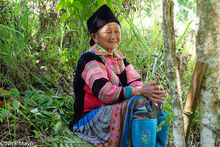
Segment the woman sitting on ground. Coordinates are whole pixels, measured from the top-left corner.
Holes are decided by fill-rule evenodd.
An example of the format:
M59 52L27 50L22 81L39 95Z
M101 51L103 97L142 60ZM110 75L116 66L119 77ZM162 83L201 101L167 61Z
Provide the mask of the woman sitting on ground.
M132 146L130 145L137 146L147 143L151 146L156 143L156 136L152 135L147 138L151 143L144 141L135 141L135 137L138 138L134 131L135 129L139 134L148 128L156 130L156 126L151 124L146 125L146 120L152 120L154 116L151 109L153 103L156 105L163 103L163 99L167 96L165 92L161 90L163 87L157 84L155 81L145 84L141 80L140 76L137 72L127 60L123 54L116 48L120 45L121 33L121 25L113 13L107 5L103 5L91 16L87 22L88 29L92 38L90 42L92 48L84 53L79 59L74 78L74 90L75 94L74 115L74 119L70 126L70 128L76 135L84 140L97 146ZM137 127L139 122L134 122L135 118L142 122L141 127Z

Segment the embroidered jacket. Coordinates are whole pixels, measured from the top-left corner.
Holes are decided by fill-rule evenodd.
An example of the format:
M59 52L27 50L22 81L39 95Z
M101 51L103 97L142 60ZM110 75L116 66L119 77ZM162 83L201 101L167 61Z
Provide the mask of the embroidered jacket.
M119 51L115 49L112 53L107 53L104 49L97 45L94 45L90 50L81 55L75 72L74 81L74 91L75 95L74 112L74 119L73 124L77 123L79 119L81 119L86 113L99 107L106 104L113 104L122 101L131 97L132 87L137 87L143 85L139 73L133 68L131 64L128 63L124 55Z

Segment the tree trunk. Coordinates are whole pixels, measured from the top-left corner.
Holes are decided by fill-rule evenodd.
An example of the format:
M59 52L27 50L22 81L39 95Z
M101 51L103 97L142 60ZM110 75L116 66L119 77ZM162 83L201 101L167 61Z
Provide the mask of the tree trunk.
M180 79L178 70L177 66L176 55L176 46L175 39L174 26L173 22L174 22L173 8L174 4L172 0L163 0L163 34L164 44L166 59L167 76L169 81L170 95L172 98L172 105L174 114L173 123L173 127L174 145L177 147L185 147L184 127L183 116L182 95L180 83Z
M202 60L207 62L206 70L205 73L201 88L199 104L200 108L200 114L201 136L201 147L215 147L220 146L220 127L219 123L220 115L220 0L198 0L197 3L197 14L199 22L199 28L197 34L196 42L197 58L198 59Z

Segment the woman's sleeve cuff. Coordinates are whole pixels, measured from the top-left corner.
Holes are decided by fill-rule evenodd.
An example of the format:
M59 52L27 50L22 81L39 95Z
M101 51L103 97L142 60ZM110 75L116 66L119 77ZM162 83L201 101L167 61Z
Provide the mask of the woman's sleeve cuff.
M131 98L132 94L132 87L128 86L124 87L125 89L125 99L127 99Z

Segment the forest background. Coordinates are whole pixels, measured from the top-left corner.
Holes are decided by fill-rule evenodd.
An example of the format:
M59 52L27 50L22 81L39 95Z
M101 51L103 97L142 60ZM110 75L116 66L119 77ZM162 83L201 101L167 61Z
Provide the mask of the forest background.
M78 60L81 54L90 48L89 43L90 38L86 25L86 21L93 12L99 7L104 4L104 0L27 0L16 0L12 1L4 0L0 0L0 103L0 142L9 141L14 143L23 141L38 145L57 146L55 145L85 144L84 141L74 136L72 132L68 130L67 125L73 117L73 106L74 102L73 83L73 77L75 68ZM147 1L141 0L106 0L106 2L116 14L122 25L122 40L119 48L126 56L129 61L141 75L144 82L156 80L169 92L168 80L166 76L165 56L164 51L162 29L162 0L151 0ZM175 0L175 30L177 50L176 51L183 95L183 105L184 105L189 88L195 62L196 3L192 0ZM200 131L198 110L196 110L189 141L189 146L200 146ZM173 114L172 110L171 97L167 97L164 107L165 111L170 112L170 128L168 146L173 146L172 121Z

